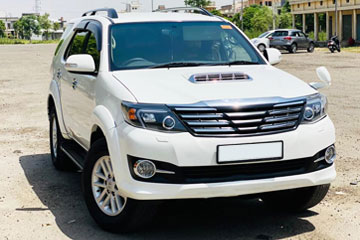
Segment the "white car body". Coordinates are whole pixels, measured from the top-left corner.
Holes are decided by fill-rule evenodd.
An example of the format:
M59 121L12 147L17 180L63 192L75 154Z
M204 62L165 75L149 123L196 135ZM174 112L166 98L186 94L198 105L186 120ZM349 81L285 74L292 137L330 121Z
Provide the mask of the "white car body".
M251 42L261 51L263 51L263 49L270 48L270 40L267 38L274 32L272 31L268 31L268 32L261 34L259 37L251 39Z
M69 22L69 29L64 35L62 44L53 60L53 78L50 85L49 101L54 103L62 136L66 139L76 141L86 152L91 148L93 133L100 130L105 136L118 188L125 197L141 200L162 199L204 198L244 195L327 184L333 181L336 175L334 164L320 170L297 174L256 179L213 182L179 183L163 183L140 181L134 178L129 169L128 156L158 161L172 164L180 168L187 167L198 167L239 166L242 162L219 164L217 160L218 146L227 145L237 145L254 143L283 142L283 156L276 161L285 161L312 157L335 143L335 132L333 124L327 115L320 120L309 124L302 123L292 130L271 134L244 136L221 136L201 137L189 132L176 132L156 131L132 126L125 121L121 106L123 102L161 104L183 106L189 106L193 104L206 103L208 107L213 104L241 106L250 102L259 104L270 100L278 103L296 100L319 93L301 80L268 64L258 65L208 66L109 71L109 25L119 23L150 22L213 21L222 21L221 19L197 14L165 13L132 13L119 15L117 20L99 16L89 16ZM74 33L73 29L83 20L96 20L102 24L102 47L98 76L74 74L66 70L64 55ZM229 73L243 72L252 78L248 81L223 81L200 83L189 82L189 78L195 74ZM258 40L269 48L268 38ZM76 90L71 86L76 77Z

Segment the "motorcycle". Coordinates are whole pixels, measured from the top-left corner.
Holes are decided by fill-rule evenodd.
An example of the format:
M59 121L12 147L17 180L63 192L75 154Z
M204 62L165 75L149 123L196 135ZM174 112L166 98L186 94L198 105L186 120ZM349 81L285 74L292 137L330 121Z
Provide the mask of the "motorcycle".
M340 41L339 41L337 36L333 36L328 42L328 48L331 52L332 53L336 52L335 51L336 49L339 53L341 51L340 46Z

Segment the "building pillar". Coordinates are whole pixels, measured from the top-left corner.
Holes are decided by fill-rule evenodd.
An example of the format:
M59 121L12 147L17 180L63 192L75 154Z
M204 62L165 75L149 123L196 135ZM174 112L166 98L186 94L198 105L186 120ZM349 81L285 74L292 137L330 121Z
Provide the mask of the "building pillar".
M313 40L318 41L318 15L315 11L314 13L314 37L315 39Z
M343 21L342 10L340 10L338 11L339 15L338 13L339 20L338 29L339 40L340 42L344 39L342 39L343 35L343 28L342 30L343 25Z
M295 29L295 14L292 14L292 28Z
M302 30L305 34L306 28L306 15L304 14L302 14Z
M326 15L326 36L327 40L329 40L331 36L329 36L330 29L329 22L330 18L329 17L329 13L327 10Z
M352 36L353 34L353 38L356 42L357 38L357 13L356 9L353 9L353 32Z

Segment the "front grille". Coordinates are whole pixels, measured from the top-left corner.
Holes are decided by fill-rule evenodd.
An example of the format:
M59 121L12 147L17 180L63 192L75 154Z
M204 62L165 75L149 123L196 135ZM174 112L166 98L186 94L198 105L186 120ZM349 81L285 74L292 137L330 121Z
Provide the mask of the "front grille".
M296 101L272 104L266 104L238 107L240 108L225 106L227 107L174 107L173 110L192 134L199 136L215 136L228 135L239 136L260 135L293 130L296 129L301 120L305 102L305 100L299 100L301 101Z

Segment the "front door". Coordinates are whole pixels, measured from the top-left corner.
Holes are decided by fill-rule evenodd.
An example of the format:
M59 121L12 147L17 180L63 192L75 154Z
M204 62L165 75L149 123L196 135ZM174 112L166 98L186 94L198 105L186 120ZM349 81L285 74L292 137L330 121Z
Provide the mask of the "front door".
M63 69L62 80L62 88L61 95L64 112L64 120L72 137L84 146L89 146L89 138L91 130L91 115L95 105L95 90L96 74L98 70L100 53L97 49L97 43L93 33L87 30L78 30L73 38L69 48L64 59L72 55L79 54L88 54L92 56L95 62L96 68L96 73L77 73L69 72Z

